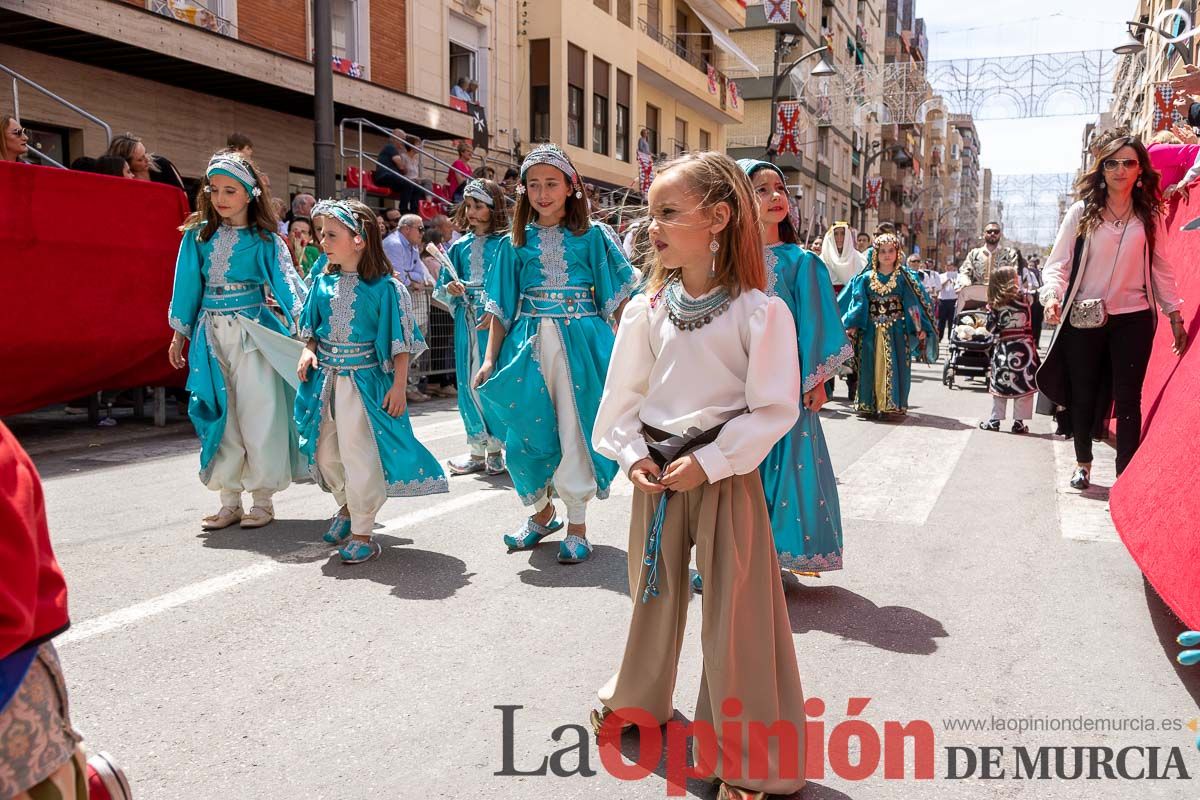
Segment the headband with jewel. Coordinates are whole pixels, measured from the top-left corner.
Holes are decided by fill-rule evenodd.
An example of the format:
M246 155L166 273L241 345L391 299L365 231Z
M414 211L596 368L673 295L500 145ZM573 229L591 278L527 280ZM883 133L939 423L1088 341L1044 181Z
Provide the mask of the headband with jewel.
M779 176L780 180L786 184L786 180L781 168L774 164L769 162L748 158L744 158L737 161L738 166L743 170L747 177L752 179L755 173L764 168L771 169Z
M544 164L552 166L558 169L567 177L571 184L577 199L582 199L583 195L578 174L566 153L556 145L549 143L537 145L523 160L520 170L520 183L517 188L519 195L524 193L524 184L527 172L533 165Z
M310 216L314 219L319 216L332 217L351 231L360 236L364 233L363 223L345 200L322 200L314 206Z
M490 207L494 207L494 199L491 193L487 190L483 181L479 179L473 179L467 183L464 192L464 196L472 198Z
M206 177L211 179L211 177L218 174L232 178L240 182L252 197L259 197L262 193L247 160L236 154L227 152L216 153L211 159L206 169Z

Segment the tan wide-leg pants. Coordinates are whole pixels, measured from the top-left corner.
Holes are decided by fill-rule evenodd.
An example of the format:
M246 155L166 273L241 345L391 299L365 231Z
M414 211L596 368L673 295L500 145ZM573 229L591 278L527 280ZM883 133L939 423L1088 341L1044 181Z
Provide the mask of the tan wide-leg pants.
M227 409L225 426L218 450L213 456L208 488L220 492L222 506L241 507L241 492L251 492L254 506L272 508L272 494L288 487L293 479L289 456L289 421L293 410L286 401L285 382L243 332L243 319L230 315L211 315L209 326L209 342L225 381Z
M315 462L337 503L349 509L352 534L366 536L372 534L376 517L387 499L387 484L379 458L378 451L360 393L349 374L326 377L336 382L322 412Z
M659 596L642 603L647 568L643 563L647 532L659 498L635 491L629 537L628 573L633 603L633 615L620 670L599 692L599 699L608 709L642 708L662 724L671 719L674 710L673 693L691 593L689 571L691 547L696 545L698 569L704 581L702 634L703 668L694 721L710 722L716 732L720 751L715 775L737 787L777 794L797 792L804 784L804 703L789 619L760 478L756 470L670 498L663 525L658 571ZM781 763L799 765L794 774L782 775L778 736L769 739L765 755L747 733L751 722L771 726L780 721L794 730L796 750ZM739 723L743 742L726 742L720 735L726 722ZM734 697L743 704L738 716L725 718L721 703ZM721 765L728 757L735 764L740 751L741 770L727 775Z

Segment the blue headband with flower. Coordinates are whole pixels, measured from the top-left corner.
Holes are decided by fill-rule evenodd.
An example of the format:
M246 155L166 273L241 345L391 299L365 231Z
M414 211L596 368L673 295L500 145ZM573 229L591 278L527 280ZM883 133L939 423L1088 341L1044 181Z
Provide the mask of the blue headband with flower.
M237 154L229 152L221 152L214 155L210 160L206 169L206 177L210 179L215 175L223 175L234 179L241 183L249 195L256 198L261 196L262 192L248 163L244 158Z
M361 236L364 232L363 223L346 201L332 199L319 201L313 208L310 216L314 219L319 216L325 216L333 218L357 235Z

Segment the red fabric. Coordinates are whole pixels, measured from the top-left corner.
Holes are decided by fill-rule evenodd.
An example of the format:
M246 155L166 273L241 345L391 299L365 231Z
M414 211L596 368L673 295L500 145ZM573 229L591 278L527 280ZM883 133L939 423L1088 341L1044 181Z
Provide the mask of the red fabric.
M1111 492L1110 507L1114 523L1127 549L1162 599L1191 628L1200 629L1200 516L1200 497L1195 490L1196 463L1200 462L1200 412L1196 409L1200 392L1200 234L1181 232L1179 227L1200 215L1200 193L1194 193L1189 203L1174 203L1158 235L1158 245L1174 268L1179 291L1184 300L1182 311L1192 345L1181 359L1171 352L1171 327L1161 315L1143 391L1144 431L1140 448Z
M41 641L66 627L68 622L66 583L51 546L40 479L33 464L10 430L0 421L0 566L0 658L4 658L32 643Z
M1170 144L1151 144L1148 148L1148 152L1152 166L1161 176L1160 187L1164 190L1174 184L1179 182L1193 165L1200 150L1200 145Z
M472 170L471 166L460 158L453 162L452 167L448 172L447 183L452 196L459 183L468 179L461 177L460 172L467 175L472 175Z
M168 366L166 354L171 334L166 320L180 235L177 228L189 211L184 193L167 185L0 161L0 250L5 256L6 268L0 271L0 296L6 303L0 318L0 416L23 412L104 389L120 389L143 385L183 385L187 375Z

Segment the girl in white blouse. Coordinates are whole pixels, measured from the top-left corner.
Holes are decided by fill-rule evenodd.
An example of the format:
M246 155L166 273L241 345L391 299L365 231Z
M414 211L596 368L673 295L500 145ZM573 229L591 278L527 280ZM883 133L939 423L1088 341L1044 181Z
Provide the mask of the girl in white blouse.
M613 733L623 724L661 725L672 718L674 681L690 596L689 565L693 544L704 583L702 642L704 669L694 721L705 730L697 739L698 769L721 780L719 799L793 793L803 787L804 720L803 699L788 615L757 465L797 419L801 387L794 322L783 300L765 295L766 278L756 202L749 181L732 159L717 153L684 154L660 169L649 191L650 239L655 249L645 292L630 300L621 321L592 439L597 451L617 461L635 485L627 565L634 611L620 669L599 693L603 708L593 714L593 727ZM787 733L754 750L753 771L747 742L723 742L725 720L744 732L747 722L779 727ZM739 773L703 757L710 742L735 759L739 744L742 761Z
M1150 356L1157 319L1155 303L1171 318L1175 354L1182 354L1188 343L1172 268L1155 246L1155 228L1160 214L1159 179L1140 140L1114 131L1093 145L1094 162L1075 187L1081 199L1067 211L1042 275L1041 299L1047 324L1058 324L1046 358L1037 375L1037 387L1053 404L1067 409L1067 425L1074 440L1077 463L1069 484L1081 490L1090 486L1093 432L1112 398L1116 423L1116 471L1119 476L1137 450L1141 434L1141 389Z

